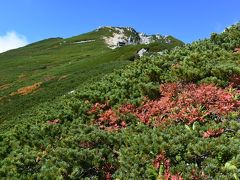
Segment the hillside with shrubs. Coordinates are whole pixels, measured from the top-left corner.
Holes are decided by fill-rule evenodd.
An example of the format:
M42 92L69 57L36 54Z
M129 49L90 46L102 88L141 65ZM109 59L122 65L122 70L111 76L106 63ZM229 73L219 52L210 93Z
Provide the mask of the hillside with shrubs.
M142 52L150 54L183 45L183 42L171 36L151 35L141 35L149 41L142 42L137 31L132 28L118 27L102 27L80 35L68 38L50 38L30 44L24 47L8 51L0 54L0 65L1 69L0 74L0 130L5 128L1 127L11 119L21 114L26 110L46 101L50 101L72 91L77 87L88 81L90 83L94 81L98 81L102 76L110 73L114 70L120 69L129 64L143 54ZM114 44L112 46L108 45L109 41Z
M73 93L65 95L51 102L42 103L13 120L11 129L4 131L0 134L0 176L4 179L54 179L117 179L156 179L172 180L191 179L195 180L202 179L221 179L238 180L240 176L240 42L240 23L227 28L222 34L213 33L209 39L201 40L154 55L146 55L123 68L103 77L100 81L89 82L77 89Z

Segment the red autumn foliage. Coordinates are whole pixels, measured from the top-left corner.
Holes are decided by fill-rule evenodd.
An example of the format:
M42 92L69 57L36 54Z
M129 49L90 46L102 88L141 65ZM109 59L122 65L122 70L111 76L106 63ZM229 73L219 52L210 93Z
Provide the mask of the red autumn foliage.
M157 124L164 122L167 120L184 121L188 124L190 124L196 121L204 121L206 116L212 114L219 116L225 115L232 111L236 110L239 106L239 101L235 100L232 94L228 92L224 89L219 88L213 85L201 84L203 85L188 84L184 86L181 84L172 83L168 84L165 84L160 87L160 91L163 96L160 99L147 101L144 105L138 108L133 112L142 122L146 123L150 123L150 118L154 118Z
M153 166L157 169L159 169L161 165L164 167L164 179L167 180L171 179L172 180L182 180L182 177L181 176L177 174L178 175L172 175L170 171L170 160L166 157L165 152L161 152L155 159L153 163Z
M213 130L209 129L209 130L203 133L203 137L206 138L213 137L217 137L221 135L224 131L224 129L220 128L221 129Z
M103 104L97 103L95 103L93 107L86 113L91 114L98 112L98 111L103 109L108 106L107 103Z
M104 170L105 179L107 180L111 180L112 178L112 174L115 172L116 168L113 164L109 163L105 163L102 168L103 172Z
M153 166L157 169L161 168L160 167L160 165L164 165L165 169L166 172L167 170L167 173L170 169L170 162L165 156L165 152L162 152L158 154L153 163Z
M62 121L58 119L53 119L55 120L51 120L47 121L48 124L55 125L53 124L58 124Z
M143 105L137 108L133 111L133 114L137 117L144 123L148 124L150 122L150 118L153 117L155 117L160 120L160 119L163 120L170 112L169 110L174 107L174 105L171 101L169 97L162 97L161 100L150 100L148 101Z
M118 130L119 127L118 124L119 117L116 114L112 109L109 109L102 113L101 116L98 118L97 123L98 125L99 123L100 127L102 127L108 130Z
M125 114L133 112L136 107L134 105L130 104L125 104L127 105L123 105L119 108L119 112L123 114Z
M123 115L131 113L137 117L142 122L148 124L152 121L157 125L159 125L168 121L183 122L190 124L194 123L195 121L199 121L204 122L207 116L212 115L220 117L226 115L231 112L239 109L240 101L233 98L234 95L236 95L237 91L229 92L225 89L219 88L213 85L209 84L203 84L199 85L193 84L188 84L168 83L160 86L160 92L162 96L158 99L154 100L146 100L140 107L136 107L130 104L123 105L118 109L118 113ZM103 109L103 113L98 114L98 118L95 122L102 128L109 130L117 130L128 125L122 119L117 115L118 114L105 104L96 103L88 112L89 114L96 113Z
M100 128L106 130L110 131L119 130L121 128L125 128L127 125L125 121L126 120L121 120L114 110L111 109L113 108L109 108L104 111L101 113L99 113L99 111L104 109L101 109L106 107L105 103L104 105L99 105L98 103L97 105L93 105L95 106L88 112L89 114L96 113L97 113L98 118L96 119L95 123L99 125Z
M229 82L230 80L230 85L228 86L235 88L239 87L240 85L240 75L234 75L230 78Z

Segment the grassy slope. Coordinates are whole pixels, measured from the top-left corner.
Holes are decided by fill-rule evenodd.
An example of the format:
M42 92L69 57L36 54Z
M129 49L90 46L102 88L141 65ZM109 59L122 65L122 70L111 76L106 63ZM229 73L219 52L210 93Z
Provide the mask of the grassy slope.
M93 78L96 79L101 78L101 76L113 71L113 69L118 69L130 63L129 59L132 59L138 50L145 46L143 45L127 46L113 50L109 49L103 41L101 36L108 36L112 33L104 29L97 31L92 31L92 32L66 39L58 38L53 38L34 43L19 49L9 51L0 55L0 67L3 67L0 72L0 123L20 114L30 108L42 102L49 101L68 92L73 90L84 82ZM42 81L40 88L26 95L15 95L11 96L10 94L15 92L20 88L29 86ZM176 44L165 46L159 43L160 49L171 48ZM94 40L96 41L80 44L74 43L85 40Z

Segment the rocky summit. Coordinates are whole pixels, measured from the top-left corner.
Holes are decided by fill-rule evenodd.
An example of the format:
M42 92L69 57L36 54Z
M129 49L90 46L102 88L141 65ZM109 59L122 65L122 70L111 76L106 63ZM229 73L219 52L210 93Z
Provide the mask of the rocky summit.
M113 49L126 45L146 44L155 43L155 42L171 44L173 39L172 38L171 36L165 36L157 34L158 35L146 35L145 33L141 33L137 32L134 28L128 27L118 27L104 26L106 27L101 27L96 30L97 31L108 31L110 34L108 36L104 36L103 38L108 46L109 48Z

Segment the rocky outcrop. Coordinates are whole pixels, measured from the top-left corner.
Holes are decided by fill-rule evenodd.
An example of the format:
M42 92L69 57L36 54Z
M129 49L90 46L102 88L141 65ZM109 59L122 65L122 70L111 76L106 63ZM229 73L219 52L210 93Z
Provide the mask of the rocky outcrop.
M95 31L103 30L103 29L107 31L109 33L111 33L111 35L107 36L103 36L103 38L105 42L108 46L109 48L114 49L122 46L134 44L148 44L156 42L167 43L171 43L171 41L168 36L154 35L147 35L143 33L139 33L134 29L130 27L114 27L106 26L104 27L100 27Z
M143 56L145 56L143 55L147 53L147 49L142 48L142 49L138 51L137 55L141 58Z

